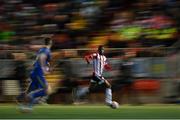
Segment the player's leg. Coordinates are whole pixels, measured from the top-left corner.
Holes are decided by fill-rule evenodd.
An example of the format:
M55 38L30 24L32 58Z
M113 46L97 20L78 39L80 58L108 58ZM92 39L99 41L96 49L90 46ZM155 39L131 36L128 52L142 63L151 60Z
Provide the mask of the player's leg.
M87 87L82 88L78 88L76 94L77 99L81 99L82 98L92 91L92 90L97 83L95 80L94 76L92 76L90 82L89 86Z
M89 92L89 86L87 87L81 87L81 86L77 88L76 91L76 96L75 96L78 100L84 98L84 96L86 96Z
M33 72L31 75L31 80L32 80L30 85L26 92L25 99L25 104L20 105L20 110L24 112L24 111L27 112L31 112L32 110L33 105L40 102L38 101L42 99L40 98L44 98L47 94L47 92L48 86L44 76L43 75L36 72Z
M29 94L28 92L28 96L30 99L30 105L34 105L35 104L39 102L37 101L39 101L41 97L47 96L48 85L46 79L45 81L45 77L41 75L37 75L36 78L36 82L38 87L39 88L35 90L30 92Z
M92 83L92 87L89 87L93 89L93 87L96 87L98 85L105 85L106 90L105 91L105 100L106 104L111 106L112 102L112 95L111 84L105 79L103 78L105 77L99 76L93 76L93 80L95 81L93 85Z
M25 104L27 101L27 94L32 91L36 89L37 89L36 83L36 79L32 73L30 76L30 82L25 91L21 92L16 98L16 102L19 104Z
M106 88L105 93L105 101L107 105L111 105L112 103L112 94L111 85L108 81L103 78L101 78L105 81L104 82Z
M39 88L38 87L36 76L34 77L31 76L31 80L26 90L25 89L26 94L30 93L30 92L35 90Z
M31 80L29 85L24 93L22 94L21 99L23 98L23 101L20 105L19 103L19 107L20 111L25 112L31 112L32 110L32 106L30 104L31 99L30 98L28 95L28 92L29 94L32 90L33 91L38 88L37 85L37 80L35 74L34 73L30 75Z
M97 90L97 87L99 87L99 85L103 85L105 81L101 78L103 77L97 76L94 75L92 78L92 79L90 83L89 91L92 92L95 90Z

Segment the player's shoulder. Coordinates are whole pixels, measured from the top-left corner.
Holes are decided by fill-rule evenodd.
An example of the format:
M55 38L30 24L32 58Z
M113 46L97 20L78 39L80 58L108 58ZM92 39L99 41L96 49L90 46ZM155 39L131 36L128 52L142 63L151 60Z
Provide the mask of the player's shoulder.
M39 54L43 53L47 54L51 52L50 51L48 48L44 47L39 49Z
M97 56L99 54L97 53L92 53L92 56Z

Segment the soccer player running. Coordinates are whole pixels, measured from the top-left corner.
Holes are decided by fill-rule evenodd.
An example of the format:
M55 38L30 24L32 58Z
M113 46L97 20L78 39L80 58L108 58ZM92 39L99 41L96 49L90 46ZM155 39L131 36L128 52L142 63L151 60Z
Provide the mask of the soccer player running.
M49 64L51 57L51 53L50 49L52 45L52 39L50 38L44 38L45 46L41 48L40 49L37 54L36 59L33 65L33 69L30 75L31 80L30 83L30 84L27 90L24 94L24 98L25 104L24 104L19 108L24 111L28 111L32 110L33 105L37 103L39 103L40 100L42 100L42 98L47 96L48 94L48 87L49 87L47 82L45 78L45 75L49 73L50 73L50 64Z
M108 106L112 107L112 95L111 86L109 82L102 76L104 68L107 70L111 70L111 68L109 64L107 63L107 59L104 54L104 48L101 44L98 48L98 51L95 53L85 56L85 59L89 65L91 60L92 61L93 67L93 72L94 70L92 77L91 82L90 80L90 85L89 89L95 85L105 85L106 90L105 93L105 101Z

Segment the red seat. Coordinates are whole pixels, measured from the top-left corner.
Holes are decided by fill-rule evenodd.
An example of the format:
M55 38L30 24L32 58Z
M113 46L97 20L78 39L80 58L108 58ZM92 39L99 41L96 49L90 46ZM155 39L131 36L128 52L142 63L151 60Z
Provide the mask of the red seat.
M135 81L132 86L134 90L147 91L154 91L159 89L160 87L160 81L159 80L151 79L138 79L140 80L135 80Z

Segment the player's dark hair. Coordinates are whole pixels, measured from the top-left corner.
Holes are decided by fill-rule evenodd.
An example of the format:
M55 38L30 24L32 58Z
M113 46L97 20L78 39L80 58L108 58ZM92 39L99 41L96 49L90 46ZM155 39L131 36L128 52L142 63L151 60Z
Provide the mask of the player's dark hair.
M98 50L99 54L102 55L104 54L103 45L99 45Z
M99 45L98 48L98 50L102 50L102 49L104 46L103 45Z
M46 38L44 39L45 45L49 45L51 43L52 39L50 38Z

